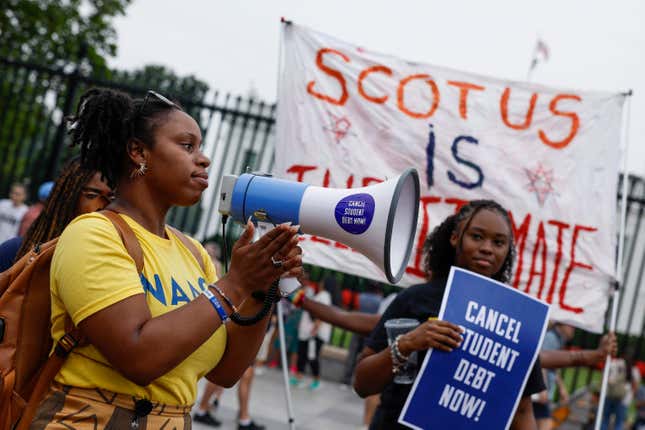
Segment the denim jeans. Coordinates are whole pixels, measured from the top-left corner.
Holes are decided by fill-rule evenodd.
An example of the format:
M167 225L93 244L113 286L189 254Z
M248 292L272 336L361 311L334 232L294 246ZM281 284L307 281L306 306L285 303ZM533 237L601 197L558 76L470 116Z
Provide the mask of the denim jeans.
M613 430L623 430L626 417L627 413L627 407L623 404L622 399L616 399L606 398L603 413L603 418L601 428L601 430L607 430L608 428L611 415L614 415L615 419Z

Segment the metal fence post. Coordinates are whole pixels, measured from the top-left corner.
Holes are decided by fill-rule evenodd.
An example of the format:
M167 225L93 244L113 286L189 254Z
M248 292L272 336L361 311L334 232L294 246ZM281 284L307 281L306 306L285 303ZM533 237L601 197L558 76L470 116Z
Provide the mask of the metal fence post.
M54 138L50 156L47 165L45 176L44 180L53 179L56 175L61 158L66 131L65 118L71 113L78 89L80 81L82 63L87 53L87 47L83 42L80 47L78 59L73 73L69 75L68 84L62 111L62 115Z

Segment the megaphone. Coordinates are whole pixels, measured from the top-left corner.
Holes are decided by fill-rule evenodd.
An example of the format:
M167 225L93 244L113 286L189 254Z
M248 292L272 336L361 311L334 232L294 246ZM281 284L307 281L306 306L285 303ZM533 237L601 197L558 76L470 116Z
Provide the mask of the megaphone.
M274 178L269 175L245 173L239 176L225 174L221 185L219 212L243 224L249 217L277 225L284 222L291 222L295 225L300 225L301 232L335 240L355 249L367 257L383 271L389 282L397 283L403 275L410 256L415 237L419 205L420 189L418 172L410 167L400 175L381 183L361 188L339 189L318 187L303 183Z

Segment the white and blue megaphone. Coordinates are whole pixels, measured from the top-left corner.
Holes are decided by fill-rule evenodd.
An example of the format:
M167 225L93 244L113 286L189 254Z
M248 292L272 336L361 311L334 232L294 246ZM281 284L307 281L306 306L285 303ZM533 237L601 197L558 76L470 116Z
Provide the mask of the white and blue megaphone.
M226 175L223 179L220 195L219 212L243 224L249 217L277 225L289 221L301 227L301 232L334 240L353 248L365 255L384 272L389 282L396 283L401 279L409 259L415 237L419 205L420 189L418 173L411 167L398 176L378 184L360 188L337 189L312 186L305 183L284 180L261 174Z

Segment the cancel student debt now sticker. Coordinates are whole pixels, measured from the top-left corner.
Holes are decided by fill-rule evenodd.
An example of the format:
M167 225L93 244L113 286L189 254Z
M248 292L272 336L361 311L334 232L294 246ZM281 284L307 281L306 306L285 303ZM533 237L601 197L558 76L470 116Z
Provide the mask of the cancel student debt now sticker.
M346 196L337 203L335 210L335 217L337 222L342 229L352 234L362 234L368 229L373 219L375 204L375 199L369 194L363 193Z

